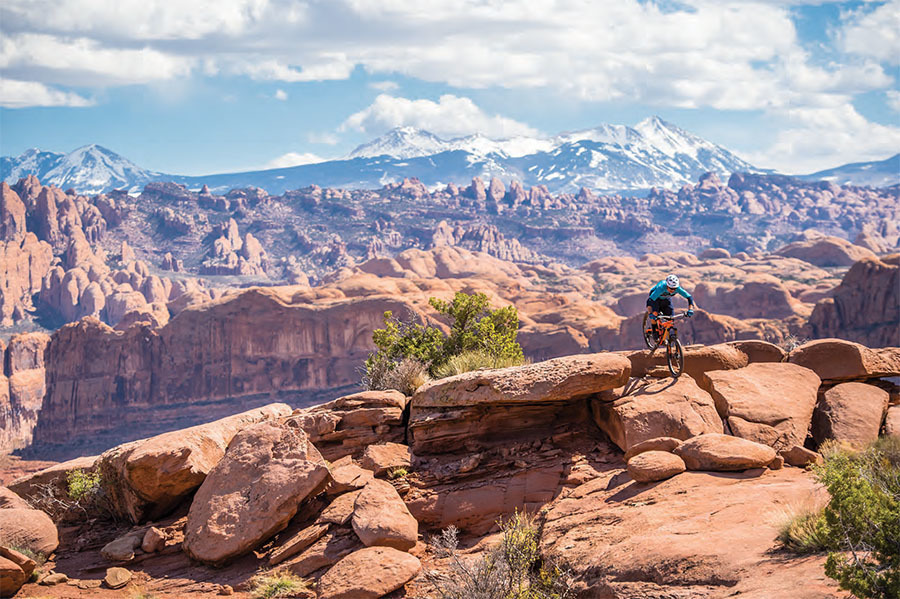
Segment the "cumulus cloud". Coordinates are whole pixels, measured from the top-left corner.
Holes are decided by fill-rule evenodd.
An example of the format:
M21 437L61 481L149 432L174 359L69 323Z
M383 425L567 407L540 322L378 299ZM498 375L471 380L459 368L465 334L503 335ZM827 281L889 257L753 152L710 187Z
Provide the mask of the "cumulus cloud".
M0 106L7 108L19 108L35 106L57 106L80 107L92 106L94 102L74 93L66 92L51 88L37 82L23 81L14 80L3 77L0 81Z
M900 145L900 127L870 122L849 103L835 107L807 108L795 108L786 112L785 126L778 134L775 142L770 148L749 157L754 164L796 174L809 173L850 162L882 160L896 153Z
M281 101L285 101L288 99L288 95L285 91L281 89L277 89L274 95L274 98Z
M888 106L895 111L900 112L900 91L896 90L888 90L886 93L886 101Z
M534 136L540 134L537 130L521 122L499 115L488 115L470 99L447 94L440 97L438 102L424 99L414 100L384 94L380 94L370 106L348 117L341 126L341 130L351 129L373 134L377 134L396 127L409 126L427 130L437 135L449 137L478 133L495 138L507 138L521 135L526 136Z
M63 38L42 34L21 34L4 38L0 44L0 66L9 77L24 79L28 77L46 83L85 86L97 86L148 83L160 80L167 80L190 72L193 60L164 53L148 47L137 49L112 49L103 47L96 41L86 38Z
M284 168L302 165L319 163L328 160L312 153L303 153L289 152L272 160L265 165L264 169L271 169Z
M844 18L845 22L838 35L843 48L847 52L869 57L893 64L900 64L900 0L892 0L873 9L865 6L857 11L846 14Z

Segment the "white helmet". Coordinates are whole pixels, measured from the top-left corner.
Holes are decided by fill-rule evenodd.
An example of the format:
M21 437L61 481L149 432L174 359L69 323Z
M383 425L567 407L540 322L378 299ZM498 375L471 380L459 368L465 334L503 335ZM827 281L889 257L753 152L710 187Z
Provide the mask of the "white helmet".
M675 288L679 287L679 280L677 276L673 274L671 274L666 277L665 281L668 288Z

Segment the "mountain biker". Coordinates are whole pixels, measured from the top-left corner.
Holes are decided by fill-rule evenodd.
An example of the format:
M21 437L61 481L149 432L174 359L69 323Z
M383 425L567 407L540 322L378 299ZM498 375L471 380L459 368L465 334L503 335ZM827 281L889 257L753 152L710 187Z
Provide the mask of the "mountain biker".
M691 294L681 287L678 277L674 274L670 274L664 279L655 284L651 290L646 303L647 310L650 314L651 325L654 335L658 337L657 321L657 317L660 313L667 316L672 316L673 310L671 299L676 294L686 298L688 302L688 309L686 316L691 317L694 313L694 302Z

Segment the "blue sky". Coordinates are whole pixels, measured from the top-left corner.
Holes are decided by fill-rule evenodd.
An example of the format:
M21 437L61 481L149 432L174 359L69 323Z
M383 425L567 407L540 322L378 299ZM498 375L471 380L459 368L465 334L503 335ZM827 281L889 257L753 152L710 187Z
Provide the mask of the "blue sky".
M179 174L201 174L281 166L343 156L358 145L396 126L413 125L447 138L479 132L489 136L546 135L608 123L633 124L654 114L734 151L758 166L800 174L849 162L882 159L900 151L900 1L858 2L686 0L682 1L590 0L193 0L3 0L0 15L0 155L18 155L31 146L64 153L87 143L99 143L150 169Z

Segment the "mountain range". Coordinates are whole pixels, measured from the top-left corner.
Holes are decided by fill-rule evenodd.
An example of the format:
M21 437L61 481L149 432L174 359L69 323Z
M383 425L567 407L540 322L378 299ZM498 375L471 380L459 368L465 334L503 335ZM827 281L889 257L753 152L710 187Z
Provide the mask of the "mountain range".
M223 193L233 188L259 187L275 194L312 185L353 189L375 188L413 176L428 186L468 183L475 177L520 181L525 186L545 185L551 193L575 193L582 187L603 193L638 193L654 187L676 189L696 181L703 173L714 172L725 178L733 172L763 172L726 149L703 139L655 116L630 127L622 125L602 125L591 129L561 133L551 137L522 137L495 140L479 134L445 140L427 131L410 127L398 127L359 147L342 159L285 168L195 176L168 174L144 169L114 152L94 143L65 154L30 149L18 157L0 157L0 179L13 183L27 174L35 174L41 181L84 194L93 194L118 189L139 192L150 181L173 181L197 190L206 185L212 192ZM900 155L882 162L853 164L809 175L802 178L832 180L838 183L882 186L898 182Z

